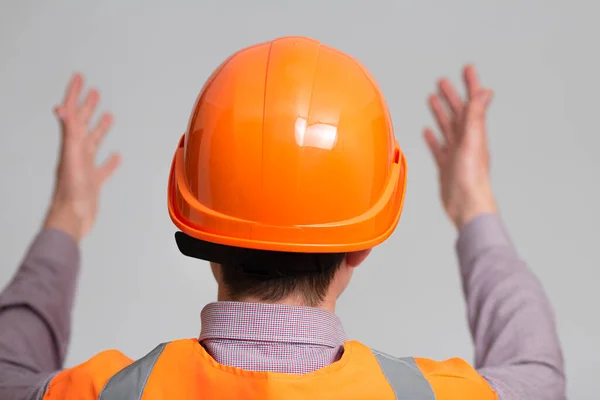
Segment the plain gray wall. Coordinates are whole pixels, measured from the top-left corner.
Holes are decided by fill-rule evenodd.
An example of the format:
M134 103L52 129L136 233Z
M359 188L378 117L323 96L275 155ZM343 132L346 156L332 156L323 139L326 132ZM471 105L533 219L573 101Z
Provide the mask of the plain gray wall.
M542 280L555 308L568 368L570 398L595 399L600 348L599 233L598 149L600 145L597 120L600 64L597 47L600 27L596 22L597 9L587 1L532 0L286 1L154 1L29 1L0 2L0 225L0 285L8 282L43 217L51 193L59 129L52 113L73 70L81 71L102 93L101 108L112 110L117 120L103 151L121 150L123 167L105 189L95 232L83 243L83 262L68 363L73 366L105 348L119 348L131 357L140 357L162 340L198 335L201 306L215 298L217 290L206 264L179 255L166 207L166 186L171 158L200 88L212 70L229 54L247 45L285 35L308 35L356 56L372 71L388 99L398 138L408 158L409 180L405 211L395 234L360 268L338 309L350 336L389 353L445 359L456 355L471 360L472 353L454 251L455 234L439 205L436 171L420 135L423 125L432 122L424 100L442 73L458 80L461 66L468 61L478 64L484 83L497 90L489 120L494 184L503 214L520 252Z

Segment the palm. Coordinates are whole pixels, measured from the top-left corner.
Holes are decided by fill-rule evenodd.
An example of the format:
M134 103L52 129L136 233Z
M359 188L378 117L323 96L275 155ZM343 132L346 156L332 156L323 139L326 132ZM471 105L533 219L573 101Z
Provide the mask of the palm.
M104 114L93 129L88 128L91 119L99 99L98 91L90 90L83 102L79 104L78 100L83 86L83 81L80 75L75 75L69 86L64 103L56 108L56 112L60 119L62 126L61 154L57 172L57 181L55 191L54 201L60 203L69 205L81 220L81 236L87 234L93 225L98 207L98 199L101 186L112 174L118 165L120 156L114 154L100 166L96 166L96 153L102 139L110 127L112 120L111 114Z

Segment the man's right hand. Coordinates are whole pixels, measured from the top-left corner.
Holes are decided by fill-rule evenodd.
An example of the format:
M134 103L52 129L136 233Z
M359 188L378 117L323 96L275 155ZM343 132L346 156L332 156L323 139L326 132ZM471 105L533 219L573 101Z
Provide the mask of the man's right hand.
M426 128L424 132L425 139L433 155L439 171L441 197L446 212L454 224L458 229L477 216L486 213L497 213L497 208L492 191L489 174L489 157L485 122L486 112L492 96L491 90L480 87L475 68L471 66L464 67L463 76L467 91L467 99L463 100L447 79L441 79L438 84L439 94L429 96L429 104L443 138L441 143L430 128Z
M52 202L44 226L61 230L72 236L77 241L87 234L91 229L94 223L98 208L98 200L102 186L118 167L121 157L115 152L100 166L96 166L96 155L101 142L112 123L112 116L107 113L103 114L93 128L88 128L99 100L99 93L94 89L90 90L82 101L80 97L83 87L83 77L79 74L75 74L70 83L63 103L55 108L55 112L61 122L61 151L57 171L55 188Z

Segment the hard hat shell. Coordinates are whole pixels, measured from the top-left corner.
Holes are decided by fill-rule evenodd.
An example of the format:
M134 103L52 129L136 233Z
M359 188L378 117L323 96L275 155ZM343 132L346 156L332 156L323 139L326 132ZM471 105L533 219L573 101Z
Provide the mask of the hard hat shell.
M406 161L395 137L387 104L375 80L361 63L345 53L306 37L284 37L240 50L221 64L208 79L197 98L187 129L180 141L173 159L169 182L168 206L171 219L182 232L196 239L222 245L252 249L291 252L324 253L357 251L378 245L390 236L397 224L402 210L406 183Z

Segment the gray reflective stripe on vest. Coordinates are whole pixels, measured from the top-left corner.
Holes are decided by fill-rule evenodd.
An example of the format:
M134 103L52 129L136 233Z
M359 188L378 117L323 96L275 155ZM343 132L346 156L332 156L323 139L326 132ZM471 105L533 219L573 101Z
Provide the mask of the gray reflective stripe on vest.
M413 358L396 358L376 350L372 351L383 373L394 392L396 399L425 400L435 400L435 395L429 383L423 375ZM117 373L106 383L99 396L99 400L140 400L142 396L149 377L159 357L163 351L167 343L162 343L148 354Z
M116 374L106 383L99 396L99 400L137 400L141 399L144 390L149 377L155 365L157 360L163 351L167 343L162 343L144 357L133 363Z
M376 358L379 364L381 369L394 392L396 399L425 400L435 400L435 395L429 383L424 376L413 358L396 358L373 349L372 352Z

